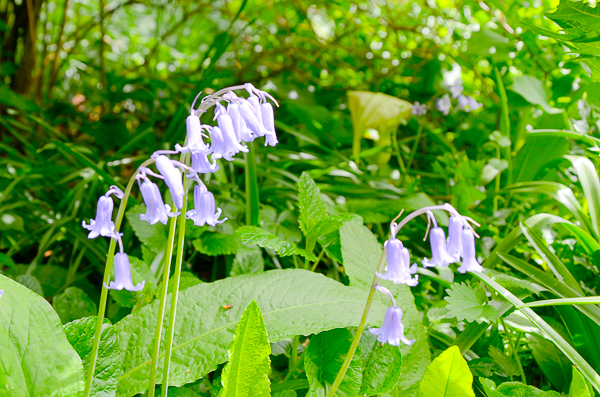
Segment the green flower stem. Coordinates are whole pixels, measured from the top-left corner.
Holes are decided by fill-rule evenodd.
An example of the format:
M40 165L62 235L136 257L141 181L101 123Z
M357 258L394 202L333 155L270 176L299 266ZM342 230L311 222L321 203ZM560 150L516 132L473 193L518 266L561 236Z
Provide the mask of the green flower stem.
M108 290L103 286L109 283L114 258L114 254L116 247L116 241L111 238L104 272L102 288L98 311L95 334L92 344L92 351L84 391L84 397L89 397L91 392L91 387L98 354L103 323L105 314L108 295ZM135 181L135 177L141 167L146 167L155 161L150 159L143 162L130 179L124 192L124 196L120 203L115 222L115 231L119 232L127 204L133 185Z
M258 226L260 225L259 200L259 193L257 173L256 158L255 150L253 142L246 143L248 144L249 152L245 154L246 163L245 176L246 209L246 225Z
M165 265L163 271L161 295L158 314L155 334L153 344L153 350L151 364L151 371L148 384L148 397L154 397L155 391L156 376L162 331L162 325L164 318L171 264L173 253L173 247L177 218L175 217L170 219L170 223L169 234L167 244L167 248L165 256Z
M169 319L169 323L166 335L165 357L163 367L162 396L167 397L168 392L169 372L173 341L174 336L176 315L179 289L183 258L185 249L184 245L185 241L186 225L186 221L185 214L187 209L188 195L188 179L184 177L183 184L184 190L183 205L179 219L178 231L177 252L175 271L173 277L174 287L172 291L171 305Z
M372 284L363 314L359 325L349 350L332 386L327 395L327 397L333 397L340 385L350 364L356 350L365 327L366 322L373 300L375 293L375 286L378 278L375 274ZM383 267L385 256L385 248L384 248L377 268L377 272L381 272Z

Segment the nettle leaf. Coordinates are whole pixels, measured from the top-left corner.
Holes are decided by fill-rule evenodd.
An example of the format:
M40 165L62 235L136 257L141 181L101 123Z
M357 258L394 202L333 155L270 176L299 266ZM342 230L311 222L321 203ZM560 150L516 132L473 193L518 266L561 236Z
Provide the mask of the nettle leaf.
M368 294L366 290L346 286L322 275L299 269L285 269L228 278L211 283L200 284L180 292L175 329L171 367L170 386L179 386L193 382L216 369L219 364L228 361L228 346L233 337L233 332L244 310L251 301L255 300L261 309L270 340L274 343L291 339L296 335L309 335L336 328L355 326L359 324ZM155 301L137 312L126 317L116 324L122 355L122 365L117 395L122 396L131 396L146 390L154 335L154 326L147 326L156 323L159 302ZM380 325L387 307L376 301L371 310L370 321ZM159 367L157 379L162 379L162 368ZM165 316L163 327L168 327L168 316ZM232 305L229 310L223 309L222 305Z
M47 301L36 293L7 277L0 275L0 289L4 290L0 303L0 374L4 374L6 388L8 395L21 396L73 396L82 391L84 387L84 376L83 367L80 359L67 340L60 319Z
M418 397L475 397L472 387L473 380L473 376L466 361L461 354L458 346L452 346L439 355L428 367L420 384Z
M345 359L353 339L352 334L346 329L335 329L318 334L311 339L304 356L304 366L310 387L307 397L315 397L324 396L330 389ZM351 361L347 371L336 393L336 396L347 397L352 397L358 395L361 387L362 379L362 366L359 348L357 350Z
M95 397L114 397L117 389L117 382L120 366L120 356L118 339L115 328L106 319L102 327L100 345L91 387L91 395ZM97 317L93 316L76 320L65 325L64 330L68 340L80 357L83 362L84 369L87 375L89 370L89 366L91 358L92 344L96 328Z
M317 260L314 254L298 247L293 243L283 240L278 237L255 226L243 226L238 228L236 233L244 244L253 245L257 245L261 247L273 249L278 255L284 257L294 255L299 255L311 261Z
M359 346L362 355L363 365L362 383L359 395L369 396L383 394L390 392L398 382L401 376L401 366L402 360L400 350L397 346L379 343L376 336L367 332L361 338Z
M126 214L127 219L139 240L151 250L156 253L158 253L163 250L167 241L168 231L168 227L160 223L151 226L147 221L140 220L140 214L144 214L146 212L146 208L141 205L134 205Z
M315 183L306 172L303 172L298 182L299 205L300 215L299 219L300 227L305 236L314 235L316 227L329 216L326 210L325 202L321 196L320 190Z
M264 271L264 259L261 251L257 246L249 247L241 245L238 250L234 259L230 273L231 277L246 274L258 273Z
M405 345L399 346L402 358L400 380L392 392L401 395L414 395L418 388L419 382L431 360L428 337L422 322L422 318L415 305L414 298L409 287L405 285L396 285L383 279L378 282L390 289L394 295L397 303L404 311L403 323L405 327L405 335L410 339L416 339L415 343L410 346ZM350 279L350 285L359 287L364 291L368 291L374 278L374 274L382 254L382 249L376 238L365 226L350 222L346 222L340 229L340 234L345 271ZM390 304L389 298L376 293L374 301L387 308ZM382 324L369 316L368 324L377 328Z
M235 234L227 234L215 232L203 232L199 239L193 240L193 245L200 253L211 256L229 255L237 253L238 248L238 242Z
M53 300L53 307L61 319L63 324L85 317L97 315L97 309L96 305L88 296L84 291L76 287L69 287L60 295L55 296Z
M271 350L265 325L258 304L253 300L247 307L237 325L232 343L229 347L229 361L223 370L221 377L223 388L218 397L270 397L270 380L268 376L270 371L270 356Z
M498 311L493 307L485 303L485 297L478 293L470 286L464 283L453 283L450 289L446 290L449 296L444 299L449 303L446 307L448 310L448 318L455 317L460 321L464 320L468 322L478 321L478 323L496 321L499 317Z

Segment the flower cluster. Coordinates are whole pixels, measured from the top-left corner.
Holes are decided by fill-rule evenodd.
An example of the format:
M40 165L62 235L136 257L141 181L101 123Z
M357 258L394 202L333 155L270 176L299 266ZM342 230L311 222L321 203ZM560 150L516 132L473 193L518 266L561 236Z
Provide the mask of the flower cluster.
M452 99L457 99L458 107L463 111L468 112L476 110L483 106L482 104L477 102L472 96L466 96L462 94L463 90L462 82L457 82L448 88L448 89L452 95ZM449 94L445 94L441 97L436 99L435 104L435 108L445 116L448 115L452 107L452 101ZM412 115L419 116L426 114L427 110L427 105L416 102L412 106L411 111Z
M166 225L168 218L180 215L183 205L185 191L182 176L182 170L186 177L196 182L194 189L194 209L187 211L185 217L193 221L195 226L216 225L225 222L227 218L220 219L222 210L216 207L215 198L197 174L215 173L219 168L217 159L232 161L237 153L250 151L244 143L252 142L259 137L265 137L265 145L275 146L278 142L275 128L273 108L269 100L278 105L272 96L248 83L243 86L230 87L203 98L198 109L193 108L200 94L195 98L186 121L187 137L184 146L176 144L174 150L158 150L139 168L134 176L138 183L147 211L140 215L140 219L153 225L159 222ZM91 231L87 237L91 239L101 236L112 238L119 243L120 251L114 256L115 270L115 280L104 286L108 289L139 291L144 288L144 282L133 286L128 255L124 253L121 235L116 231L112 217L114 205L111 194L122 200L124 194L118 187L112 186L98 201L96 218L91 220L89 226L84 220L83 227ZM164 180L177 211L173 211L169 205L165 204L158 185L152 181L150 177ZM217 126L201 125L200 116L213 106L215 107L214 114ZM190 153L191 166L172 159L166 155ZM248 94L247 98L238 97L233 90L244 89ZM152 163L156 166L157 173L146 167ZM223 106L222 102L227 102L227 107ZM210 139L205 143L204 138Z
M477 262L475 246L475 234L470 223L477 224L469 218L462 216L449 204L438 206L428 207L416 211L408 216L398 225L394 220L391 224L391 232L389 240L385 244L387 266L384 273L376 272L378 278L391 281L395 284L405 284L411 287L418 285L417 263L410 264L410 254L408 250L396 236L401 227L410 220L423 213L427 214L429 237L432 255L431 259L425 258L421 261L423 267L446 267L453 263L463 262L457 269L462 274L469 272L481 272L484 268ZM400 341L409 345L415 341L404 338L404 328L401 322L403 312L396 304L390 291L379 285L374 286L379 291L387 294L391 297L393 304L386 312L382 328L371 328L370 332L378 336L378 340L382 343L389 343L397 346ZM450 214L447 240L444 230L438 226L433 210L447 210ZM429 232L429 225L433 226Z

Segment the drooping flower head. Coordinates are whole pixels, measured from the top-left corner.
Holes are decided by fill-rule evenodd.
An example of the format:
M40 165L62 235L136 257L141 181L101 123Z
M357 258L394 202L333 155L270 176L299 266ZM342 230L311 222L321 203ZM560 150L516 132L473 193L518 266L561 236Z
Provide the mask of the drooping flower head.
M240 105L234 100L228 104L227 110L231 118L236 136L239 142L243 141L246 142L252 142L255 137L252 132L248 127L240 112Z
M163 177L170 191L176 207L180 210L183 206L183 201L184 191L181 173L173 164L171 160L164 155L158 155L155 160L155 164L158 170Z
M112 220L112 215L114 207L114 203L110 195L113 194L119 198L123 198L123 193L117 186L112 186L107 193L98 199L97 206L96 219L91 219L89 225L84 221L82 221L82 225L85 229L89 230L88 239L93 239L99 236L109 237L116 239L119 235L115 231L114 223Z
M447 251L446 240L445 234L443 229L437 226L437 222L434 215L431 211L427 211L428 219L434 224L430 231L430 243L432 254L431 260L426 258L422 260L423 267L445 266L449 266L449 264L457 262L458 260L449 255Z
M385 315L383 323L380 328L370 328L369 331L373 334L378 336L377 339L380 343L388 343L394 346L399 346L401 342L407 345L412 345L416 340L409 340L404 334L404 327L402 323L403 311L397 306L394 298L390 291L386 288L378 285L374 286L377 290L386 294L391 298L393 305L387 309Z
M382 274L376 271L376 275L380 278L394 282L396 284L406 284L412 287L418 285L418 275L412 276L417 270L417 264L410 265L410 254L407 248L405 248L400 240L395 237L395 224L393 223L391 228L392 232L389 240L385 243L387 263L387 271Z
M223 145L222 152L225 159L225 153L229 157L233 156L241 151L242 152L247 152L249 151L248 147L240 144L235 132L232 120L224 106L217 102L215 110L215 117L216 119L223 138Z
M457 270L462 274L463 274L469 271L472 272L482 272L483 268L477 260L476 255L475 242L475 238L474 234L472 230L468 228L464 228L462 231L462 262L461 266Z
M437 99L436 102L436 109L443 113L446 117L448 115L451 108L451 100L448 94L446 94L442 97Z
M166 225L168 218L179 215L179 212L172 213L169 205L164 204L160 191L157 185L145 176L145 181L140 184L140 190L146 206L146 214L140 214L140 219L149 222L152 226L158 222Z
M221 129L216 126L210 128L211 147L213 150L212 158L215 159L223 158L228 161L233 161L233 158L230 152L228 152Z
M191 153L191 160L192 168L198 173L215 173L219 168L219 166L214 159L211 164L206 153Z
M196 226L203 226L207 224L214 227L217 224L225 222L228 218L219 219L222 212L221 208L217 208L215 213L215 200L213 195L202 182L198 180L199 184L194 187L194 209L187 212L185 217L192 220Z
M126 289L126 290L134 292L143 290L145 283L145 281L135 286L133 285L129 260L127 254L121 252L116 254L114 259L115 271L115 279L107 285L105 283L105 288L109 289L120 290Z
M415 102L412 107L411 112L413 115L417 116L421 116L427 113L427 108L426 104L420 104L419 102Z
M462 233L464 225L464 221L460 215L453 214L449 219L448 232L449 234L447 248L448 254L453 257L455 262L458 262L462 253L462 248L463 244L462 237Z
M186 121L187 137L187 144L183 147L178 144L175 145L175 149L179 152L183 153L187 153L189 150L193 153L200 153L209 154L213 151L203 142L202 132L204 129L208 129L207 126L202 126L199 118L194 111L191 115L187 117Z

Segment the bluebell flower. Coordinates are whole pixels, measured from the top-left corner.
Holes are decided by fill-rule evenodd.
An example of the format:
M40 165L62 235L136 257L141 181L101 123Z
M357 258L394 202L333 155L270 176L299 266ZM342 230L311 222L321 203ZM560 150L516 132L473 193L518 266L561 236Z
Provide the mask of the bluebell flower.
M179 215L179 212L173 213L169 205L164 204L161 194L157 185L147 178L146 178L144 182L140 184L140 190L146 206L146 214L140 214L140 219L149 222L152 226L158 222L166 225L168 218Z
M436 102L436 109L443 113L446 117L448 115L451 108L451 100L448 94L446 94L442 97L437 99Z
M239 106L240 113L246 124L252 133L254 137L261 136L265 136L268 132L262 123L262 114L260 121L255 111L253 105L247 100L242 98L238 98L240 107Z
M273 108L271 104L265 101L260 106L262 118L263 125L268 132L265 136L265 146L269 145L274 147L278 142L277 136L275 131L274 116Z
M463 274L469 271L472 272L482 272L483 270L482 266L478 262L476 257L475 238L474 234L472 230L468 228L464 228L462 231L462 245L463 247L461 256L463 258L461 266L457 270L462 274Z
M114 205L113 200L110 196L104 195L98 199L97 206L96 219L91 219L89 225L84 221L82 221L82 225L85 229L89 230L88 239L93 239L99 236L109 237L117 239L118 235L115 231L114 223L112 220L112 216Z
M248 127L240 112L240 105L234 101L228 104L227 111L231 118L238 141L252 142L255 138L251 131Z
M412 287L416 286L418 283L418 275L411 276L417 272L417 267L416 263L411 266L410 263L410 255L408 249L403 246L402 242L394 237L391 237L385 244L387 260L387 271L382 274L376 271L376 275L380 278L394 282L396 284L406 284Z
M462 81L457 81L452 85L448 87L448 88L452 95L452 98L457 99L455 98L460 97L463 91Z
M158 155L155 160L155 164L158 170L163 177L171 193L175 206L180 210L183 206L183 201L184 191L181 173L173 164L169 158L164 155Z
M404 328L402 321L403 313L401 309L397 307L392 293L386 288L376 284L375 289L380 292L385 293L392 301L392 306L388 308L385 314L383 323L381 328L370 328L369 331L373 334L378 336L377 340L381 343L389 343L390 345L399 346L401 341L402 342L407 345L412 345L416 340L408 340L404 334Z
M207 224L211 226L225 222L228 218L218 219L223 211L219 208L217 208L215 213L215 200L213 195L201 181L194 189L194 209L187 212L185 217L192 220L196 226L203 226Z
M126 290L134 292L143 290L145 283L145 281L135 286L133 285L129 260L127 254L121 252L116 254L114 259L115 271L115 279L109 283L109 285L104 284L105 288L109 289L120 290L126 289Z
M448 254L454 258L456 263L458 262L462 253L462 234L464 223L463 219L458 215L452 215L449 219L449 223L448 230L449 234L447 248Z
M460 108L465 111L468 112L476 110L483 106L482 104L477 102L473 97L469 96L460 95L458 98L458 103Z
M412 107L411 111L412 115L419 116L426 114L427 108L428 107L424 104L420 104L419 102L415 102Z
M187 140L186 146L183 147L178 144L175 145L175 149L179 152L186 153L190 151L193 153L200 153L211 154L211 149L204 143L202 135L202 130L207 128L206 126L202 126L199 118L196 114L192 114L186 118Z
M191 160L192 168L198 173L215 173L219 168L219 166L214 159L211 164L206 153L191 153Z
M213 151L212 158L215 159L223 158L228 161L233 161L233 157L231 153L227 149L221 129L216 126L210 128L211 147Z
M221 131L224 145L222 150L231 157L240 152L247 152L249 151L248 147L240 144L235 132L233 123L225 108L217 102L215 110L215 115L219 128Z
M430 233L430 243L432 254L431 260L426 258L422 260L423 267L444 266L449 266L450 263L454 263L458 261L457 258L454 258L448 254L445 234L443 229L437 226L437 222L432 212L427 210L427 215L429 219L433 224Z

